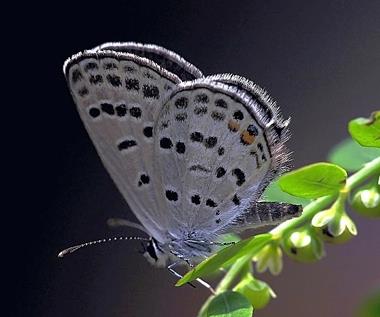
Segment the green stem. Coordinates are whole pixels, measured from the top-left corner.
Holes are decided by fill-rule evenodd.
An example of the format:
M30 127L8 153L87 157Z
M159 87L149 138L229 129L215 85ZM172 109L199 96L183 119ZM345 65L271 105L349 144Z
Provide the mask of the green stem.
M302 215L300 217L289 220L279 225L269 232L273 235L273 239L279 239L287 232L299 226L312 219L315 214L332 204L340 196L340 192L336 194L319 198L311 202L304 207ZM347 179L343 194L346 197L349 192L367 179L380 174L380 158L376 158L367 164L360 170ZM245 257L242 257L235 262L230 268L224 277L220 282L216 289L216 294L218 294L229 289L236 278L242 271L250 260ZM203 312L209 302L214 296L214 295L207 300L202 309L201 312Z
M224 291L228 290L238 274L242 271L247 262L247 258L243 257L239 259L230 267L230 268L224 277L220 282L216 289L216 294L222 293Z
M311 202L305 206L303 212L301 216L285 222L279 225L269 232L274 236L275 240L276 239L280 238L283 234L297 227L307 221L311 220L314 215L318 212L322 210L327 207L336 200L339 194L333 194L335 195L325 196L317 199ZM366 164L363 168L349 177L346 182L345 190L350 191L369 178L380 174L380 158L377 158Z

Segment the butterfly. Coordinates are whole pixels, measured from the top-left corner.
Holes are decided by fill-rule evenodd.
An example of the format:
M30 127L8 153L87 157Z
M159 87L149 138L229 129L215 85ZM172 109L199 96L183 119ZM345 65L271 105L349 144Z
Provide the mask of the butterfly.
M166 266L172 271L173 266L179 263L186 263L191 266L212 254L221 242L221 236L226 233L236 233L266 225L273 225L299 215L302 207L296 205L259 201L264 190L272 180L288 169L290 156L285 144L289 137L288 120L283 119L276 104L264 90L249 80L237 75L223 74L204 76L200 70L175 53L160 46L128 42L124 43L107 43L74 55L64 63L64 73L71 93L85 127L104 165L121 193L142 225L120 220L115 222L139 228L148 234L149 238L136 238L147 242L144 254L156 266ZM78 245L60 252L60 257L88 245L113 239L105 239Z

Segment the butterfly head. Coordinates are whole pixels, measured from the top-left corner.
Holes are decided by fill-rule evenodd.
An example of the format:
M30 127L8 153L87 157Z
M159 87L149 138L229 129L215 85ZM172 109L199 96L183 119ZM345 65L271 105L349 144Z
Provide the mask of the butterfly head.
M142 253L143 255L148 261L151 264L158 267L164 267L166 266L169 259L168 253L164 251L157 240L152 237L146 244L141 244L143 245L143 249Z

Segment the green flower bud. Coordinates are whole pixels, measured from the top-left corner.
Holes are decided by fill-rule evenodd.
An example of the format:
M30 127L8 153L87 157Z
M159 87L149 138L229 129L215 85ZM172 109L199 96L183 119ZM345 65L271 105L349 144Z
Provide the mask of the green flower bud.
M256 268L257 272L262 273L268 269L274 275L278 275L281 271L283 266L282 255L282 251L278 244L273 242L262 248L262 249L253 259L256 263Z
M349 240L354 236L357 235L357 231L356 226L349 216L348 216L343 208L339 204L334 204L330 209L322 211L316 214L313 218L311 223L320 237L327 242L332 243L343 243Z
M355 194L352 202L352 206L359 214L370 217L380 217L380 184L372 184L361 189Z
M271 298L276 298L276 294L274 292L268 284L253 277L252 274L248 273L235 287L233 290L238 292L242 294L251 302L252 306L256 309L261 309L265 307L269 302Z
M318 237L310 228L305 228L292 232L284 237L283 246L284 250L288 256L297 261L302 262L312 262L316 261L320 259L325 255L323 243Z

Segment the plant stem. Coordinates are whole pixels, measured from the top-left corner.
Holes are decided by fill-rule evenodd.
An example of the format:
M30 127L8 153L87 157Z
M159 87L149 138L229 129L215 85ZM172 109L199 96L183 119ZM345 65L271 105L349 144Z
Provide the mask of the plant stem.
M328 206L337 199L339 194L332 195L319 198L311 202L305 206L302 214L300 217L289 220L279 225L269 232L274 236L274 239L278 239L286 232L287 232L309 220L318 212L322 210ZM369 178L380 174L380 158L377 158L366 164L363 168L349 177L346 182L345 191L349 192L361 183Z
M304 207L302 215L300 217L289 220L279 225L270 231L274 239L280 239L287 232L295 228L312 219L315 214L333 203L342 194L345 198L349 192L363 182L372 177L380 175L380 157L379 157L366 164L362 169L352 175L347 179L345 188L341 194L339 193L332 195L319 198L311 202ZM242 271L247 264L247 261L251 261L251 258L242 257L235 262L230 268L224 277L220 282L216 289L216 294L219 294L229 289L236 278ZM200 316L210 301L215 295L212 295L206 302L202 308Z

